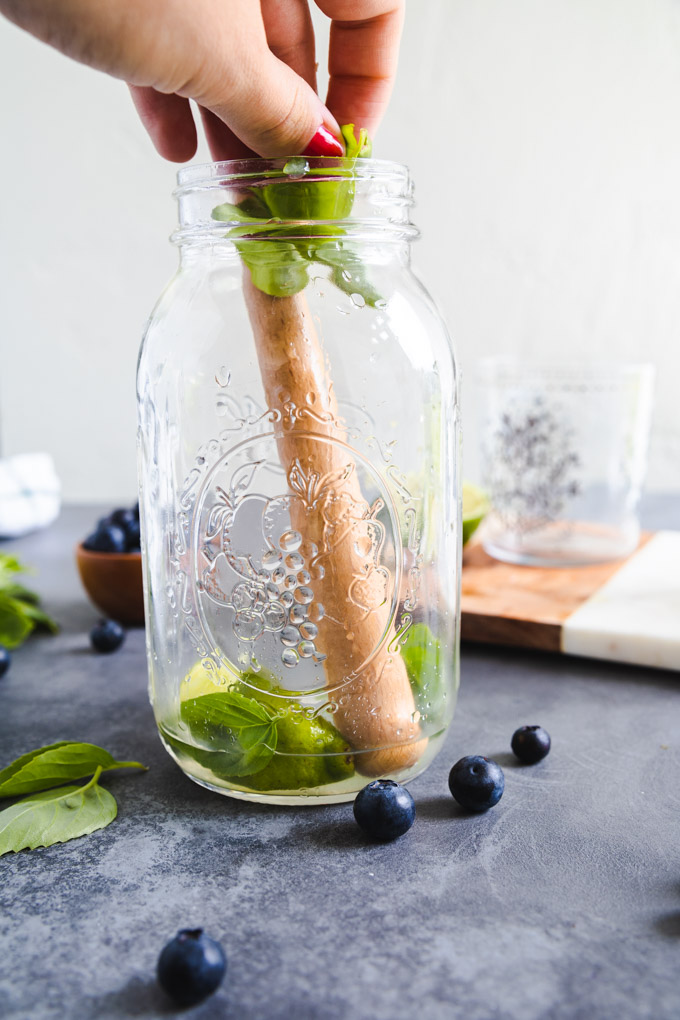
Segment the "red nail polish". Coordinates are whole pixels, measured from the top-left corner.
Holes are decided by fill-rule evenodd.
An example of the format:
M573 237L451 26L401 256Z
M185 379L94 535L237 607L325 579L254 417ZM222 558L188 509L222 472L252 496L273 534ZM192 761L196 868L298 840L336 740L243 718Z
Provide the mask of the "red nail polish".
M323 124L320 125L315 134L304 150L303 155L310 156L324 156L341 157L345 155L345 150L343 145Z

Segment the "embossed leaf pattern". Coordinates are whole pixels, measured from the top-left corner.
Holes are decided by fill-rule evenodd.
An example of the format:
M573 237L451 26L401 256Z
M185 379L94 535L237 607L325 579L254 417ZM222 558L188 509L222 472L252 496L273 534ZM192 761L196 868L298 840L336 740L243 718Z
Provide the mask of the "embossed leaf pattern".
M116 818L117 805L114 797L97 783L101 770L99 766L90 782L81 787L71 786L35 794L22 800L0 812L0 855L11 852L48 846L73 839L105 827Z
M117 761L108 751L90 743L63 741L27 752L0 772L0 798L13 797L49 789L63 783L92 775L98 767L103 771L118 768L146 768L142 763Z

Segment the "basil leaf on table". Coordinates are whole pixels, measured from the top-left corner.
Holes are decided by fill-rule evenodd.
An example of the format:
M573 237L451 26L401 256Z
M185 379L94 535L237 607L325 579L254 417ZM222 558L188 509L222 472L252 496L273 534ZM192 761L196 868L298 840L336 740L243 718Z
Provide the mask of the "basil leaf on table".
M117 815L117 805L114 797L97 783L102 770L98 767L92 779L83 787L71 786L35 794L22 800L0 812L0 855L10 852L49 846L76 838L107 826Z
M0 798L16 796L46 790L72 780L80 779L93 774L97 769L104 771L112 769L133 767L143 769L147 768L140 763L118 761L107 751L93 744L69 741L63 741L31 751L20 757L0 772Z
M57 624L40 608L38 595L16 581L16 575L27 570L15 557L0 553L0 643L10 649L17 647L25 640L36 627L43 627L54 633L58 630Z
M34 624L29 614L27 606L20 600L11 597L0 589L0 643L9 649L17 648L28 636L34 628Z

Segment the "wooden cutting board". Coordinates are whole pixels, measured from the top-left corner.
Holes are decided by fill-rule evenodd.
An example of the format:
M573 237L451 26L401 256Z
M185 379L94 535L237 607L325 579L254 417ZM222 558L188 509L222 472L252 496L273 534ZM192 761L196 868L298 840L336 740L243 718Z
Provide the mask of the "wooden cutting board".
M478 542L465 550L462 580L462 640L554 651L680 670L680 532L666 531L644 535L636 552L626 560L592 566L568 568L544 568L512 565L492 559Z

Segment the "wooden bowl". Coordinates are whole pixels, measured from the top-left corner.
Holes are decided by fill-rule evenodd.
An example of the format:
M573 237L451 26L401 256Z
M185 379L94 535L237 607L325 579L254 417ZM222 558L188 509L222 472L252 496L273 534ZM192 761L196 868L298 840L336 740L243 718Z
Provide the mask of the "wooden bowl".
M144 608L141 553L112 553L98 552L85 549L81 543L76 548L76 560L82 583L89 597L98 609L108 617L126 626L144 626Z

